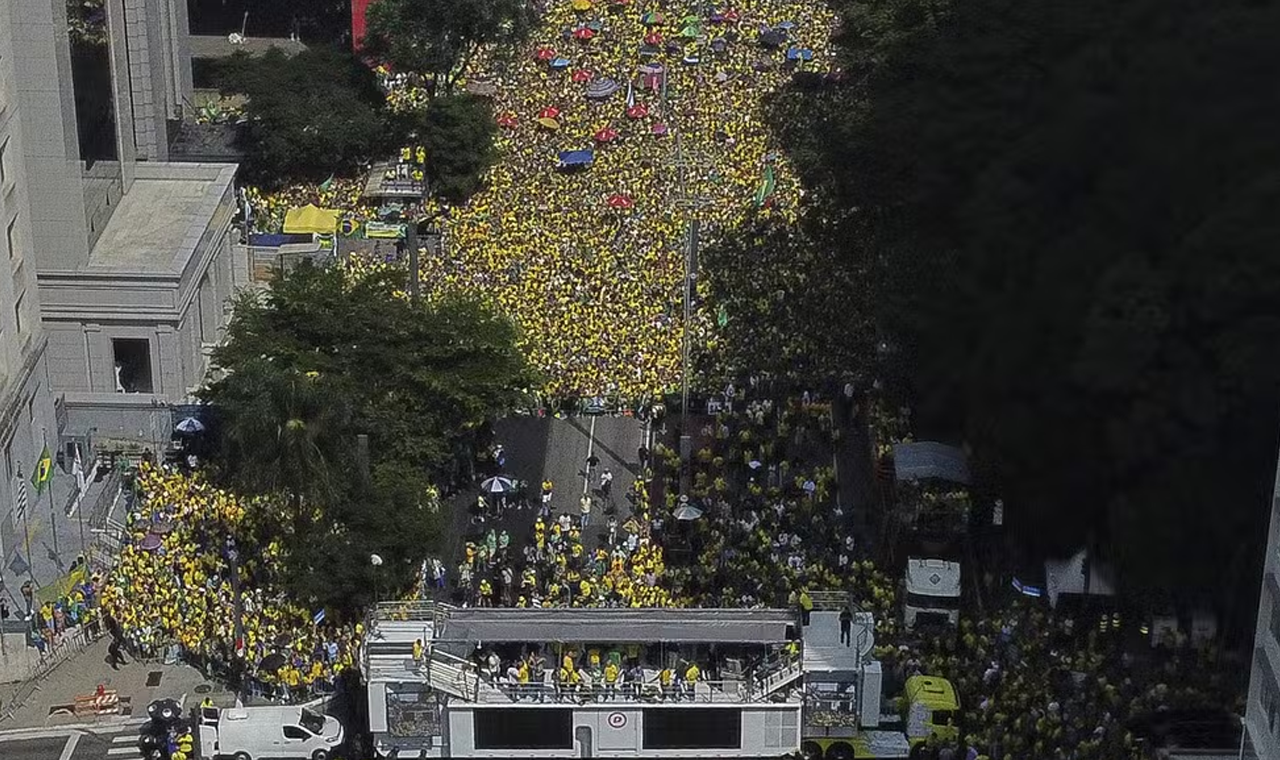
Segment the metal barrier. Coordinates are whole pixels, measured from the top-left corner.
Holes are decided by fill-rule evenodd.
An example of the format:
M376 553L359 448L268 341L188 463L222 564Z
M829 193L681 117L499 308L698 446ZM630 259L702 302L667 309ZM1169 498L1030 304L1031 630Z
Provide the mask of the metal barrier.
M83 650L102 636L101 626L96 624L83 624L55 640L48 652L44 653L36 666L29 675L12 690L7 699L0 701L0 724L9 719L39 690L39 682L62 663Z

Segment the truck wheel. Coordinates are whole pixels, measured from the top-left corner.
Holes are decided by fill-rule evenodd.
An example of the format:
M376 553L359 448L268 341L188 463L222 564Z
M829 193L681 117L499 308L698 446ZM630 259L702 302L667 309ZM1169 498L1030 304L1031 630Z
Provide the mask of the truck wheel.
M328 752L325 750L317 750L311 755L311 760L328 760Z
M251 756L247 753L241 752L234 755L235 760L252 760Z
M803 760L821 760L823 755L821 746L815 742L811 741L806 741L801 744L800 751Z
M854 760L856 754L852 746L846 742L837 742L828 747L825 756L826 760Z

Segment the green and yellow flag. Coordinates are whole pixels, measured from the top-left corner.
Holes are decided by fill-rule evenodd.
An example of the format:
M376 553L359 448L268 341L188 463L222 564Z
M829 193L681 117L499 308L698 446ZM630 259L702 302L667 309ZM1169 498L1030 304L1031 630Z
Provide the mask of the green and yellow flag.
M38 495L42 493L45 486L51 480L52 474L53 464L50 452L46 443L32 474L32 482L36 489Z
M773 167L770 165L766 165L761 180L754 198L754 203L757 208L761 208L767 204L775 189L776 183Z

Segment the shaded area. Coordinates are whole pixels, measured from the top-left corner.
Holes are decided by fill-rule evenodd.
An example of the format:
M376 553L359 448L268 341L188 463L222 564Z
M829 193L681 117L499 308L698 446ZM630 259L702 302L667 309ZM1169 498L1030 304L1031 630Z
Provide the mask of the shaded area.
M871 262L863 288L879 333L875 372L898 397L914 401L916 430L945 430L972 445L978 487L1005 496L1009 528L1036 554L1056 553L1092 542L1117 563L1125 588L1231 589L1225 612L1242 611L1252 594L1261 545L1238 536L1261 536L1275 453L1280 360L1273 350L1280 328L1269 307L1280 293L1280 264L1270 252L1279 231L1271 209L1280 195L1280 159L1271 136L1277 105L1256 97L1255 84L1280 75L1270 41L1280 29L1280 10L1255 3L1136 2L1119 9L1097 2L980 0L970 3L877 0L844 4L840 86L788 89L773 104L788 114L802 98L812 119L773 121L838 233L817 242L838 251L848 266Z

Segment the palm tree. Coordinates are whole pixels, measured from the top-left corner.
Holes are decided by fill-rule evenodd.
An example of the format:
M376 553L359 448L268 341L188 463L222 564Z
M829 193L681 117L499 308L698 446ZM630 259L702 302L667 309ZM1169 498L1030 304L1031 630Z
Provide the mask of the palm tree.
M303 504L324 505L338 494L337 474L348 457L344 457L350 412L344 394L332 392L317 373L279 372L266 361L257 362L218 381L221 413L224 422L223 439L227 475L240 487L255 494L286 494L295 519L301 517Z

